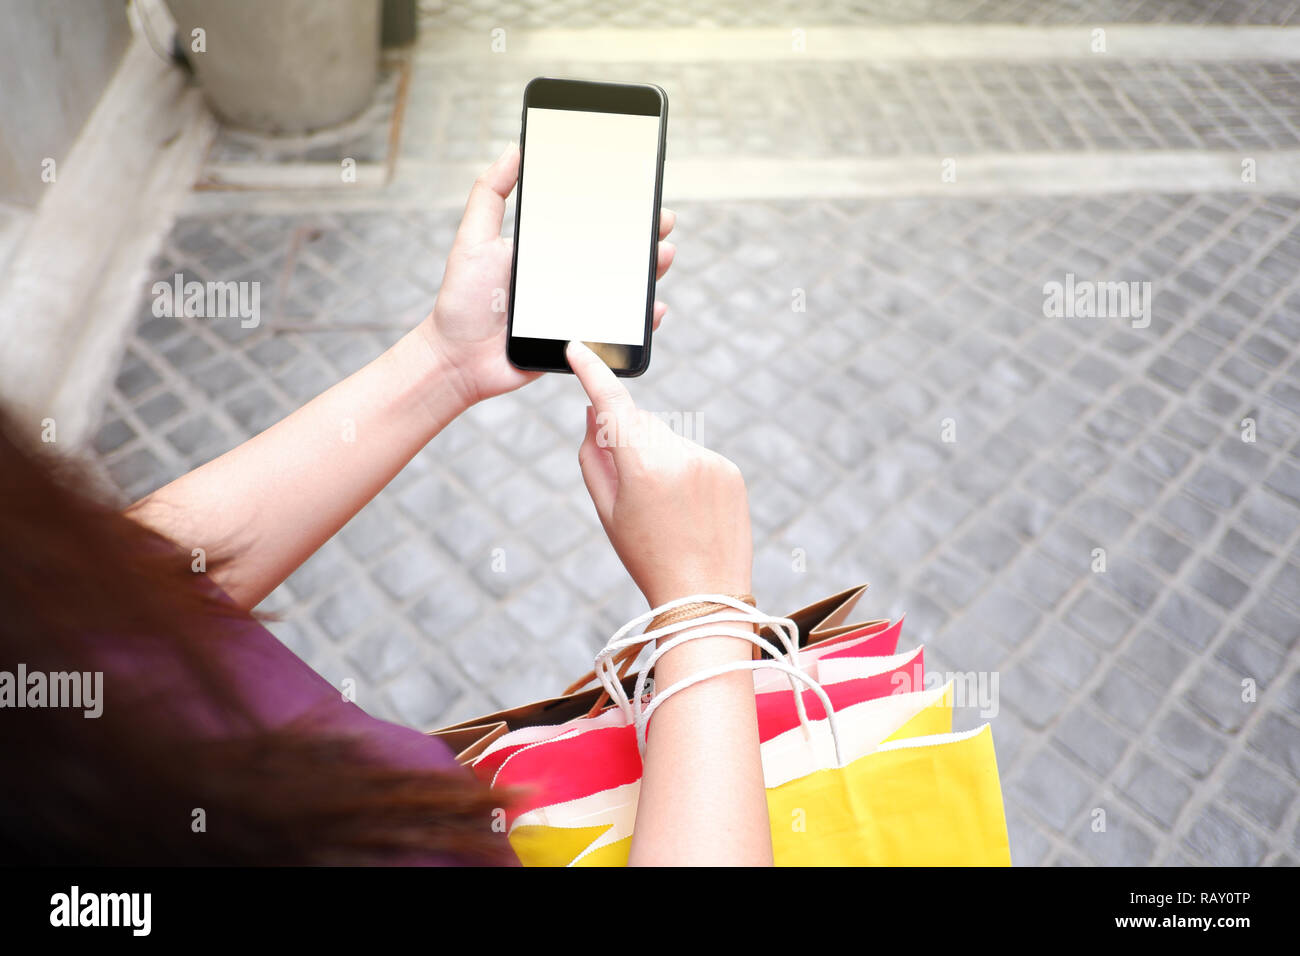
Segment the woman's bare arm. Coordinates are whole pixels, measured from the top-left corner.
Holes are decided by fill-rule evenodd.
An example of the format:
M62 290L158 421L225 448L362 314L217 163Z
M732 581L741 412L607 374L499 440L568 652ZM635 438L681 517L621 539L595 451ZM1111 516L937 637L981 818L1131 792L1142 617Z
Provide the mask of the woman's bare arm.
M663 422L636 409L625 387L589 348L571 343L567 356L590 400L587 434L579 454L583 475L601 521L617 553L652 607L697 593L746 594L751 589L752 541L745 485L738 468L723 457L673 434ZM762 772L752 671L740 671L710 678L679 691L657 708L651 720L629 863L651 865L767 865L772 863L772 845ZM751 660L752 644L740 638L712 635L702 626L698 637L666 652L656 665L655 684L659 691L692 674L721 664Z
M255 438L163 487L131 507L129 514L190 550L200 548L223 561L212 568L212 577L242 608L254 607L364 506L429 441L460 412L480 400L518 388L538 376L512 367L506 357L506 315L499 310L499 292L509 286L512 243L500 234L506 201L517 180L520 154L513 143L474 183L447 262L435 305L429 316L385 354ZM658 275L664 275L676 251L669 241L659 242ZM659 236L664 240L674 227L675 215L663 210ZM657 328L667 308L656 302L653 325Z
M457 373L420 328L414 330L371 363L254 438L172 482L133 505L128 514L190 550L201 547L214 562L212 577L240 607L253 608L373 498L439 431L469 405Z
M774 859L761 763L753 675L750 670L715 676L683 689L662 703L652 715L629 865L771 865ZM655 686L661 690L692 674L723 664L750 660L752 644L733 637L700 637L670 650L656 663Z

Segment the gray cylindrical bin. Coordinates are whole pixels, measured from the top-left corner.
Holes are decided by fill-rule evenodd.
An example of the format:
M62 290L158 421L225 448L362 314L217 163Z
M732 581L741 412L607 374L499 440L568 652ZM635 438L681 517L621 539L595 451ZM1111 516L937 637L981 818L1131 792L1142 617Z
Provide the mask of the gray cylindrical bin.
M376 85L380 42L380 0L166 0L178 26L178 39L194 69L205 97L217 115L232 125L274 133L300 133L337 124L358 115L370 102ZM205 52L193 51L195 29L202 29Z

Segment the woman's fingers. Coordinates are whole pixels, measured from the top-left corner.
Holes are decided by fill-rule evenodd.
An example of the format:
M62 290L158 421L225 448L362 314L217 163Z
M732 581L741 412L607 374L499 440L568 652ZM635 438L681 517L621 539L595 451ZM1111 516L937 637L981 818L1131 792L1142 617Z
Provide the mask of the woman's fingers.
M657 256L657 278L661 280L675 259L676 248L674 244L666 240L663 240L658 243Z
M662 240L666 238L672 231L675 225L676 219L676 215L674 211L670 209L661 207L660 225L658 238Z
M657 250L657 264L656 275L657 279L662 279L674 261L676 252L675 244L665 241L675 227L677 217L674 211L665 207L661 209L659 239ZM652 329L658 331L668 308L662 301L656 301L654 307Z
M599 439L600 429L594 409L589 405L586 410L587 425L584 439L579 450L579 462L584 481L602 522L607 521L611 515L617 491L617 470L612 451L603 446Z
M571 367L588 396L598 423L614 430L624 427L636 413L635 405L628 391L599 356L581 342L576 340L570 342L566 349L566 357ZM618 447L620 443L615 441L613 446Z

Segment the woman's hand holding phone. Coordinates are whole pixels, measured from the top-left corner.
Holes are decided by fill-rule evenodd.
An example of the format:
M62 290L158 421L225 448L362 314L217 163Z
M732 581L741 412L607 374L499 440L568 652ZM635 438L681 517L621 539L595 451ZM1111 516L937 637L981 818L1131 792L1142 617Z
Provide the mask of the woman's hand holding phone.
M511 240L500 235L506 202L517 181L520 159L518 147L513 143L475 181L445 267L443 279L434 308L417 328L438 361L451 372L466 406L519 387L537 377L539 373L521 371L509 363L506 352L507 320L504 297L509 289L512 252ZM675 215L665 208L661 215L657 274L661 279L673 261L676 248L666 240L675 223ZM667 309L663 302L655 302L653 326L657 330Z

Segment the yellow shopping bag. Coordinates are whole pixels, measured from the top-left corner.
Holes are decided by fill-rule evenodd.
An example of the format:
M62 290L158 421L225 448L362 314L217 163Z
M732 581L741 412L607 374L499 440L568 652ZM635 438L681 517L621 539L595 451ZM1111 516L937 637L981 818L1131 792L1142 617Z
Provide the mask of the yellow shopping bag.
M990 725L986 724L971 732L893 740L842 768L820 770L767 791L776 865L955 865L1010 866L1010 851Z
M811 743L799 727L763 744L763 760L775 858L777 865L1009 865L1010 859L1000 788L989 726L964 734L951 734L951 685L942 688L865 702L838 713L841 735L853 752L864 754L841 768L814 769L830 750L824 721L814 722ZM634 783L521 815L509 831L511 844L525 865L626 866L640 785Z

